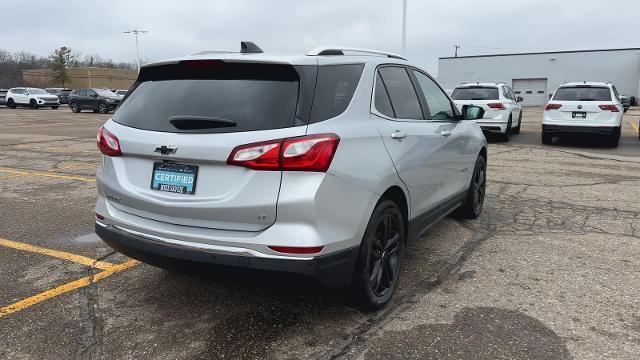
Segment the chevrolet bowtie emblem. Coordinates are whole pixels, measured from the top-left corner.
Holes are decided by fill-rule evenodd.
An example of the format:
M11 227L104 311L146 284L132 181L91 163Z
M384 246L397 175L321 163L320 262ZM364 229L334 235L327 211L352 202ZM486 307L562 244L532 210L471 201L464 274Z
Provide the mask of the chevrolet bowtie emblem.
M154 151L159 153L163 155L166 155L175 154L178 148L177 147L173 147L162 145L164 146L157 146Z

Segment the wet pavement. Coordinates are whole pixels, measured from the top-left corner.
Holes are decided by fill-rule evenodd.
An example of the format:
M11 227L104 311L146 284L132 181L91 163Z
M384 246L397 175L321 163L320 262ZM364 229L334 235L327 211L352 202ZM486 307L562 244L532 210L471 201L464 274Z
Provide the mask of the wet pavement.
M326 292L307 279L279 274L204 267L172 272L136 263L114 252L93 235L94 175L100 159L95 148L95 131L109 116L91 113L72 114L67 108L37 110L0 108L0 240L0 293L0 309L12 309L0 319L0 358L270 358L275 359L324 358L543 359L598 358L635 359L640 352L640 201L640 141L631 122L637 124L640 114L636 109L626 115L620 149L598 147L594 139L568 138L551 147L540 144L540 108L526 108L522 133L506 144L492 141L489 149L488 194L482 218L473 222L447 218L408 248L399 291L391 306L378 313L361 313L342 292ZM33 246L20 249L9 246L13 242ZM42 248L60 252L47 255ZM41 293L46 299L32 303Z

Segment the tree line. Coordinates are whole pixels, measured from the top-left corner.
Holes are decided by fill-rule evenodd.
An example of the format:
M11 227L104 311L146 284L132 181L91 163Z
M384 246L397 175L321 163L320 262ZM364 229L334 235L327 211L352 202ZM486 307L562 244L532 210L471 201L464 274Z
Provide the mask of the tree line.
M84 55L67 47L61 47L54 50L46 57L24 51L12 52L4 49L0 49L0 88L6 88L29 85L24 82L22 75L22 70L39 69L50 69L52 76L51 86L59 86L63 87L69 83L69 78L66 70L71 67L95 67L115 69L127 69L132 70L136 69L136 65L132 63L122 62L115 62L110 59L104 58L99 55L93 54Z

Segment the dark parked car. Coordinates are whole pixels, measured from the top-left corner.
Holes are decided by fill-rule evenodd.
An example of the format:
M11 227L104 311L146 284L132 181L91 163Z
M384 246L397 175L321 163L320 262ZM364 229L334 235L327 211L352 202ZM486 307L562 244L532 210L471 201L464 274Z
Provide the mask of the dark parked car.
M8 89L0 89L0 105L6 105L6 94L8 91Z
M72 92L69 96L69 106L74 113L78 113L82 110L91 110L95 112L107 113L114 110L118 106L122 99L122 98L111 91L107 89L87 88L79 89Z
M45 91L51 94L58 96L61 105L62 104L67 104L69 95L73 90L74 89L66 88L45 88Z

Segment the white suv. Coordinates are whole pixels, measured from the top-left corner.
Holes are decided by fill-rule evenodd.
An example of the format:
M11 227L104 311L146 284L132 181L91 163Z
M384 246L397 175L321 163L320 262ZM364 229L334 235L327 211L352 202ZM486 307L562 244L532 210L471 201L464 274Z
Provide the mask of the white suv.
M21 87L17 88L13 88L8 91L6 95L6 103L7 107L14 109L18 106L27 106L36 109L40 107L51 107L52 109L56 109L60 106L60 102L58 96L49 93L42 89L25 87Z
M545 107L542 129L542 143L551 144L554 136L569 133L582 133L603 135L610 146L617 147L619 143L624 106L619 101L618 92L613 84L601 82L581 82L579 83L567 83L560 86L555 92L552 99Z
M451 96L459 109L466 105L472 105L484 107L485 113L484 118L476 121L481 127L483 131L500 134L499 135L503 141L509 141L511 134L516 134L520 133L522 114L521 97L516 98L511 88L507 85L503 83L476 83L470 84L464 83L454 89Z

